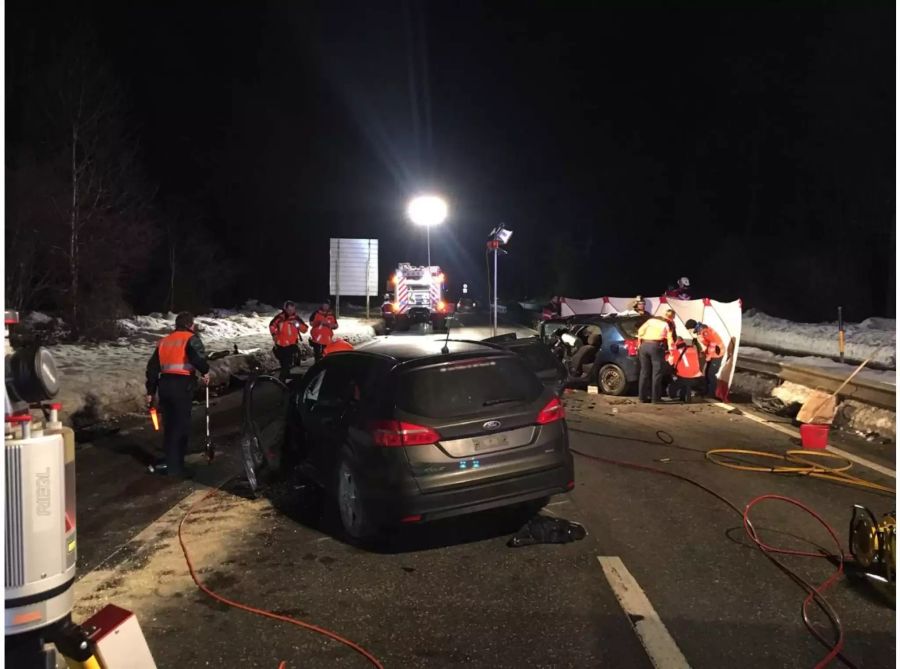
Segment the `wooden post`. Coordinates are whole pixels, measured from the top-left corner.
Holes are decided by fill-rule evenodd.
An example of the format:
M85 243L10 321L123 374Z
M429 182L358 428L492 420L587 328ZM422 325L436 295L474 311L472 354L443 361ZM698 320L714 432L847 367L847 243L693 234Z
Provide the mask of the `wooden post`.
M843 320L842 313L842 307L839 305L838 310L839 338L839 350L840 362L844 364L845 344L845 337Z

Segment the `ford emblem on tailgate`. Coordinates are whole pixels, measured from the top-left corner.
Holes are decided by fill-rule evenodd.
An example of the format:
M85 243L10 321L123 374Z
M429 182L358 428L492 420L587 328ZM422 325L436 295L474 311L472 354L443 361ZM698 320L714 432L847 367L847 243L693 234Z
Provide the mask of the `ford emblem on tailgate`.
M484 423L482 428L489 430L493 430L498 428L502 425L500 421L492 420Z

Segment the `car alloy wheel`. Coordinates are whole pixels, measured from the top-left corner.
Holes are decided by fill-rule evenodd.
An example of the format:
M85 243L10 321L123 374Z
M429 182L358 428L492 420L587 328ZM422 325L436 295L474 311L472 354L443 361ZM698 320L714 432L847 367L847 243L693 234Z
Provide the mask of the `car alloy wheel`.
M605 394L616 395L620 395L624 393L627 385L625 375L622 369L616 365L612 364L606 364L599 371L599 384L601 389Z

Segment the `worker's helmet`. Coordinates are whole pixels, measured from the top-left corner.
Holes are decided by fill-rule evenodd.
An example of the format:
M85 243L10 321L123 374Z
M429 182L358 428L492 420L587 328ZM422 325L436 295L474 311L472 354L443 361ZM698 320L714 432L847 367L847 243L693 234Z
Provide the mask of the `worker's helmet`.
M283 307L283 311L287 311L289 307L296 307L296 303L292 300L288 300L284 302Z
M690 287L690 282L688 277L684 276L685 277L681 277L678 281L678 286L682 288L686 288Z

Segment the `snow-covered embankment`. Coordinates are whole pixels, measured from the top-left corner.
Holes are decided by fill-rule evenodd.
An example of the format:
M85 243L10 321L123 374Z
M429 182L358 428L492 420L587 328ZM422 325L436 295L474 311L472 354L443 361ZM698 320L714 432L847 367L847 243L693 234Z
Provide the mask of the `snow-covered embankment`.
M61 391L57 399L63 403L64 413L70 416L78 414L86 421L106 419L126 414L145 411L145 367L157 341L174 328L175 313L131 317L118 322L121 335L116 341L94 344L60 344L49 347L62 374ZM225 386L233 375L248 372L255 363L266 369L277 369L277 363L271 353L272 341L268 331L268 323L277 311L274 307L253 303L238 311L222 310L196 317L198 332L204 343L208 354L223 351L233 352L236 346L238 353L211 361L211 384ZM354 344L374 337L372 326L360 318L341 318L337 334ZM304 319L315 307L307 305L298 311Z

